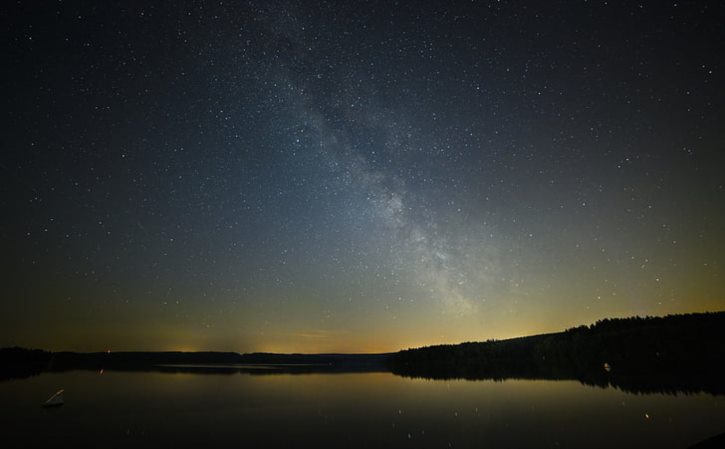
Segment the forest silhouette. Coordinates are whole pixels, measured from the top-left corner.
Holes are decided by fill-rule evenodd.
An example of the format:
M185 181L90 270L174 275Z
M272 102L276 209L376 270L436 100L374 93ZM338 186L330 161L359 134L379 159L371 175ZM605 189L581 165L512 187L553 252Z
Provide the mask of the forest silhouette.
M437 379L532 379L577 380L587 385L612 386L631 392L708 392L714 394L725 394L725 349L725 312L651 317L639 317L601 320L590 326L583 325L562 332L502 340L433 346L404 350L394 354L388 363L392 372L403 376Z
M636 393L692 393L705 392L717 395L725 394L725 311L656 317L639 317L601 320L590 326L583 325L560 332L509 339L423 347L385 354L292 354L213 352L101 352L94 353L54 352L16 347L0 349L0 380L34 376L42 373L75 370L94 370L192 372L202 374L226 374L243 373L259 375L388 371L400 376L433 379L499 380L522 379L576 380L584 384L605 387L609 386Z

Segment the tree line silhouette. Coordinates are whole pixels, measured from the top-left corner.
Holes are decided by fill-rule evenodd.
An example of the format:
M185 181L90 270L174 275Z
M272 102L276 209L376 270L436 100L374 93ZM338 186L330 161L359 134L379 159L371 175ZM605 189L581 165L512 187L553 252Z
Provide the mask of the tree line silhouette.
M433 346L404 350L392 355L388 363L392 372L404 376L437 379L538 379L577 380L587 385L613 386L629 392L706 392L725 395L725 312L717 312L653 317L640 317L601 320L590 326L583 325L562 332L502 340Z
M52 352L14 347L0 349L0 380L33 376L47 371L94 370L152 371L210 373L248 372L257 374L327 372L359 372L389 370L397 375L435 379L532 379L577 380L587 385L612 386L630 392L670 392L725 394L725 311L658 317L640 317L601 320L590 326L579 326L562 332L509 339L434 346L405 350L390 354L290 354L215 352L106 352L94 353ZM257 366L245 369L244 364ZM258 369L265 364L269 369Z

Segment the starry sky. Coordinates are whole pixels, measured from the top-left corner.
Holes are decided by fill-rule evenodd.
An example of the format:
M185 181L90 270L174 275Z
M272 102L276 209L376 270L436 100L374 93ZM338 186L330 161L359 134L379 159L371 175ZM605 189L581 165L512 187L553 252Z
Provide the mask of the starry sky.
M3 53L0 179L0 346L15 344L57 350L211 350L302 352L376 352L437 343L502 338L558 330L608 317L723 310L725 301L725 13L720 2L544 1L395 2L230 1L218 2L2 2Z

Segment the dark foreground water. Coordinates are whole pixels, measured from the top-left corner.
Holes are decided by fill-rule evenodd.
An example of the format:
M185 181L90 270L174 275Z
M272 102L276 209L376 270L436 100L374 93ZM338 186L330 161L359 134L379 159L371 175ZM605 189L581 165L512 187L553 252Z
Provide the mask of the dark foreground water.
M350 449L359 447L504 448L683 448L725 431L725 397L706 394L687 395L631 394L610 388L588 387L574 381L452 381L409 379L386 373L316 374L216 374L75 371L62 373L47 373L26 379L0 382L2 447L91 447L104 448L161 447L334 447ZM65 406L47 410L40 405L59 388L65 388Z

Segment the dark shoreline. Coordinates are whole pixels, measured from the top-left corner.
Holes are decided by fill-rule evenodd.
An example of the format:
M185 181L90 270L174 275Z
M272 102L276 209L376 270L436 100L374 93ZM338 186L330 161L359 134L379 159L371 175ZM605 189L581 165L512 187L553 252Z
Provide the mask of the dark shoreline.
M393 354L388 364L392 372L405 377L436 379L499 380L515 378L524 379L576 380L586 385L605 387L611 386L631 393L695 393L704 392L716 395L725 395L725 312L717 312L642 318L610 319L600 321L591 326L582 326L561 332L497 341L463 343L456 345L442 345L406 350Z
M132 371L211 374L232 374L237 373L260 374L290 374L388 371L387 363L391 354L286 354L256 353L242 354L230 352L100 352L94 353L52 352L19 348L0 348L0 381L34 376L47 372L61 372L77 370L98 371Z
M495 341L434 346L380 354L291 354L215 352L99 352L95 353L53 352L15 348L0 349L0 381L34 376L46 372L61 372L74 370L147 371L174 373L273 375L286 374L388 372L408 378L482 380L528 379L533 380L576 380L585 385L616 388L631 393L700 394L725 395L725 312L656 317L603 320L591 326L582 326L562 332Z

